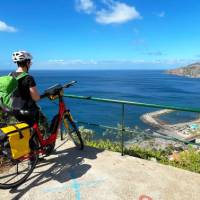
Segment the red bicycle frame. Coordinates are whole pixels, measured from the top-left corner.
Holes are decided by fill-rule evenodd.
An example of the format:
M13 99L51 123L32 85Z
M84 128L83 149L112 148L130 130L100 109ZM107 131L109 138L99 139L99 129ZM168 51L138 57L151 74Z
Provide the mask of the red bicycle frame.
M62 96L59 96L59 103L58 120L58 125L55 131L51 133L49 137L46 139L44 139L42 134L40 130L39 131L39 126L37 122L34 123L33 128L37 135L40 143L42 148L43 147L44 147L48 145L49 144L53 144L51 143L55 142L58 134L58 130L61 125L61 124L64 114L67 110L64 102Z

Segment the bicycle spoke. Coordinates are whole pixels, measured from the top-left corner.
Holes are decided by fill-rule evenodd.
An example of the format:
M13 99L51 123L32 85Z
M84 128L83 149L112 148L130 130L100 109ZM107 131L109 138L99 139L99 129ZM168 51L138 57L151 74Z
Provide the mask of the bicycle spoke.
M34 155L28 155L20 160L16 160L12 161L11 159L4 157L0 157L0 188L5 189L7 189L18 186L19 185L24 182L29 175L30 175L34 168L37 162L38 156L37 154L32 154Z
M19 174L18 167L18 162L16 166L17 168L17 174Z

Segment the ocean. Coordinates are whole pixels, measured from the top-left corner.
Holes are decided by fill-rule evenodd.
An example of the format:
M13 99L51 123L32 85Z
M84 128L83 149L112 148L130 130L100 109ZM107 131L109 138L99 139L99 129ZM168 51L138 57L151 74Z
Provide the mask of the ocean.
M115 99L122 100L127 100L137 102L156 104L186 107L200 108L200 79L196 79L171 75L167 74L161 70L73 70L44 71L30 71L30 74L34 76L40 93L49 87L57 83L63 84L76 79L77 84L65 90L65 94L71 94L83 96L90 96L94 97ZM117 124L121 123L121 105L83 100L66 98L65 100L74 118L79 121L83 121L93 123L98 123L111 126L117 126ZM158 109L131 106L125 106L125 124L129 127L134 127L136 126L145 129L149 126L145 124L140 120L140 116L145 113L153 111ZM170 114L163 116L163 119L170 122L175 120L178 121L186 121L197 117L198 114L186 112L178 112L175 114ZM47 99L39 101L39 104L49 120L57 113L58 109L57 105ZM7 74L5 71L0 71L0 75Z

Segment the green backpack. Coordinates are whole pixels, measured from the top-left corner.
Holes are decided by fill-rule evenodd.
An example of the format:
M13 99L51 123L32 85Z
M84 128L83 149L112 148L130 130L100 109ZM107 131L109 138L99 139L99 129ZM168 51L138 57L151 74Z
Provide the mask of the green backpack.
M3 110L4 109L12 110L16 108L13 108L13 107L15 99L15 96L19 96L18 93L18 80L28 75L28 73L24 72L23 71L20 75L15 78L10 73L9 75L0 77L0 106Z

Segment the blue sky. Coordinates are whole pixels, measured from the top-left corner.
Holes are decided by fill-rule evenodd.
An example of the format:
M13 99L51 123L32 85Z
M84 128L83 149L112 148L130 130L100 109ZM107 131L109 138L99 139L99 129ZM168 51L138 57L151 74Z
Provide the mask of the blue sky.
M32 53L34 58L32 68L35 69L165 69L183 66L200 60L200 2L197 0L28 0L7 0L0 3L0 69L12 69L16 67L11 60L11 55L13 51L20 50L26 50Z

